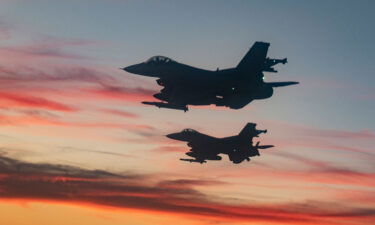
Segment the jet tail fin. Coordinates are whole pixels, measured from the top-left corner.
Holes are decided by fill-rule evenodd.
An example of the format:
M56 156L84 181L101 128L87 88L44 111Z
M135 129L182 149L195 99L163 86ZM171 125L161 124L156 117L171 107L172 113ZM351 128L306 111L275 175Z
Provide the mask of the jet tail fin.
M267 54L270 44L265 42L255 42L251 48L237 66L237 70L245 72L251 70L256 71L260 71L262 68L266 59Z
M243 128L239 134L239 136L244 137L250 136L253 132L254 134L254 132L256 125L255 123L247 123L244 128Z
M299 84L299 82L291 81L287 81L289 82L270 82L266 84L272 87L281 87L286 86Z

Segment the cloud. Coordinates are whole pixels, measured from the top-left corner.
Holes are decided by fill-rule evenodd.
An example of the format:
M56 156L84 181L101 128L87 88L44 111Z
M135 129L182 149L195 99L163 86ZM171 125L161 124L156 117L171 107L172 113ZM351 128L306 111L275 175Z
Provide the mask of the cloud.
M86 105L81 102L90 103L93 98L100 99L107 102L115 100L119 100L123 102L134 102L133 98L142 94L140 93L149 93L146 89L140 88L129 88L125 86L120 86L123 82L115 76L107 73L107 70L98 66L89 66L70 64L65 64L43 61L43 66L38 66L27 59L55 53L43 50L52 46L57 46L59 49L68 46L74 46L89 45L93 43L85 40L67 39L57 39L49 38L45 44L33 46L33 48L22 46L7 48L0 48L0 57L5 59L12 58L12 55L8 55L9 51L20 53L28 57L15 57L13 61L15 64L7 64L6 61L0 64L0 102L4 108L30 111L37 111L46 110L75 113L85 109ZM24 122L34 122L55 125L69 125L61 121L55 121L37 118L33 118L27 121L27 118L21 118L6 116L2 116L3 120L7 117L8 124ZM112 109L98 110L102 112L124 117L132 118L136 118L139 116L129 112ZM101 123L101 126L111 126L124 127L120 124L118 125ZM78 123L74 124L81 126L90 126L90 124ZM38 49L40 47L41 51L36 51L34 47ZM9 121L14 118L18 121ZM82 108L75 107L79 104ZM91 126L97 126L92 123ZM89 110L93 110L92 106Z
M72 147L60 147L59 149L63 152L84 152L93 153L109 155L123 157L127 158L131 157L135 157L134 156L127 154L113 152L97 150L85 149L78 148Z
M181 153L183 157L185 152L188 152L190 148L185 146L167 145L162 145L154 149L152 150L154 151L163 152L165 153L172 152ZM164 140L160 141L160 144L172 143L173 145L173 142L168 140L162 141Z
M158 91L156 91L149 89L142 88L136 87L113 86L109 85L103 85L103 87L95 89L87 90L88 92L92 94L96 97L103 99L107 99L124 101L129 102L134 102L149 101L153 99L152 94L154 94Z
M342 190L334 196L342 201L351 202L359 202L363 204L373 204L375 201L375 196L374 191L370 189L368 190L354 190L348 189L350 190Z
M89 67L85 66L67 65L56 65L50 62L44 66L36 68L26 61L21 59L19 66L0 65L0 91L1 97L23 106L31 106L35 107L44 105L43 103L57 103L55 99L60 96L75 97L70 100L74 102L77 100L90 100L94 98L106 102L127 102L141 104L140 102L146 100L152 100L152 94L157 92L149 89L138 87L128 87L122 79L110 74L102 68L95 66ZM137 115L112 109L110 110L101 110L103 112L125 117L137 117ZM49 104L49 107L58 108L57 104L53 105ZM55 100L47 100L53 96ZM61 108L59 109L68 110L68 107ZM16 92L13 90L22 90L22 92ZM60 106L68 104L60 103ZM43 93L43 97L35 97L42 95Z
M53 119L59 118L59 116L53 113L43 110L35 110L31 109L19 110L8 109L8 110L16 112L24 115L33 117L48 118L55 118Z
M160 182L158 185L162 187L186 187L205 186L214 186L219 185L228 184L228 183L220 181L214 180L207 180L189 179L177 179L175 180L169 180Z
M375 139L375 134L374 132L370 130L354 131L345 131L325 129L309 128L301 128L297 131L302 133L305 135L321 137L330 138L342 138L361 139Z
M104 113L106 113L119 116L121 117L130 118L138 118L140 117L136 114L129 112L121 110L111 109L101 109L100 111Z
M70 38L58 38L50 36L42 35L37 36L37 40L27 44L14 46L4 46L0 48L0 55L6 55L13 60L17 61L22 60L26 60L65 59L79 60L82 59L90 59L89 57L78 54L73 53L69 53L66 49L73 47L75 49L82 46L87 46L101 44L100 42L96 41L82 39ZM7 33L6 27L2 29L0 23L0 31L3 30L3 33Z
M303 125L297 124L286 123L278 121L264 121L274 127L276 126L281 129L286 130L291 134L295 134L300 136L300 135L312 137L317 137L330 139L334 138L343 139L375 139L375 134L373 131L369 130L353 131L345 130L325 129Z
M364 190L375 186L375 173L371 170L367 171L363 169L356 169L350 164L339 165L335 162L316 159L298 154L290 153L283 151L273 151L268 153L267 160L259 161L263 164L256 164L258 161L249 162L252 166L250 170L233 170L229 167L215 169L215 174L220 174L220 177L232 179L232 178L248 180L249 176L252 178L248 182L252 185L260 186L266 188L276 188L281 190L286 189L307 190L312 188L321 190L318 192L337 191L342 189L351 190ZM268 156L273 156L282 157L286 161L277 159ZM273 177L268 181L266 177ZM246 166L246 164L241 164L241 166Z
M24 116L6 115L0 115L0 123L4 125L14 125L35 124L57 126L100 127L115 128L135 130L146 129L152 129L152 127L147 125L128 124L120 122L72 122L46 116L46 114L51 114L50 110L65 113L74 113L81 112L87 107L80 102L90 102L94 98L98 99L96 94L87 94L86 90L80 82L87 82L92 86L96 86L97 90L105 86L110 93L120 93L122 101L128 99L127 93L132 98L146 89L138 88L129 88L123 87L119 88L108 88L107 83L120 83L113 77L94 69L87 69L83 67L69 67L65 70L61 68L50 71L42 71L38 69L30 69L25 72L13 70L7 70L0 66L0 79L2 82L0 85L0 99L3 109L12 110ZM131 118L136 118L139 116L129 112L112 109L99 109L89 108L91 110L100 111L114 115ZM112 100L112 98L103 97L102 100L107 101ZM14 91L18 89L23 91ZM76 107L79 104L81 108ZM52 84L49 82L56 82Z
M231 204L216 200L215 196L209 196L195 189L194 186L222 185L222 183L209 180L188 180L184 179L170 180L164 180L154 184L145 176L134 174L116 174L101 170L90 170L69 166L49 164L28 163L3 156L0 156L0 197L4 199L24 199L61 201L75 203L79 202L125 209L135 209L204 217L214 220L220 219L229 221L280 222L291 224L313 224L319 223L341 224L344 220L348 224L353 224L364 219L375 219L375 210L371 208L352 207L344 205L314 201L309 201L301 203L257 204Z
M36 176L41 175L55 177L53 176L66 175L67 177L92 178L112 178L127 177L125 176L116 174L101 170L89 170L83 169L76 167L64 165L60 165L44 163L29 163L18 160L4 156L5 155L0 155L0 170L3 175L10 175L12 174L21 176L32 175Z
M11 29L10 25L4 22L5 21L0 21L0 40L6 40L10 38L11 36Z
M39 68L26 60L21 59L17 59L20 65L15 66L7 65L0 65L0 103L3 107L12 108L35 109L41 109L68 112L77 112L78 108L73 106L76 100L82 100L86 97L88 100L90 96L81 96L82 93L81 88L85 85L95 85L99 86L104 83L119 83L115 78L95 68L88 68L84 66L64 65L57 65L49 63ZM72 94L80 98L73 98L66 104L60 96L72 96ZM0 57L7 58L7 55L3 55L0 49Z
M89 122L71 121L67 121L63 120L58 117L52 117L41 114L34 114L30 115L26 114L27 115L0 115L0 126L23 126L28 125L51 126L70 127L93 128L100 128L121 129L125 129L129 131L150 130L154 129L151 125L138 124L122 123L100 122Z
M345 151L355 153L360 157L375 157L375 155L371 148L365 146L370 146L372 141L375 141L375 133L368 129L357 131L326 129L303 125L288 123L277 121L267 121L267 120L262 123L264 127L268 127L271 132L279 133L275 136L272 136L269 140L278 147L285 147L314 148L328 150L332 150Z
M358 186L371 187L375 185L375 173L368 172L368 173L358 171L348 168L338 166L331 162L327 162L320 160L316 160L303 156L285 152L273 152L272 154L282 157L289 160L295 160L295 161L306 165L310 167L307 171L309 175L305 180L326 184L339 184L351 186ZM297 175L297 173L289 172L290 175ZM286 177L288 176L288 171L284 172Z
M60 65L49 65L42 69L32 67L27 64L15 67L5 66L0 66L0 81L4 82L2 83L1 87L7 87L8 85L21 84L31 85L32 83L37 84L42 84L46 82L84 82L100 84L108 82L114 83L119 82L114 77L107 74L98 70L92 68L88 68L84 66Z
M72 112L77 111L77 109L71 106L65 104L39 97L32 96L28 94L24 93L17 93L0 91L0 102L1 102L3 106L8 107L21 107L36 108L52 110L59 111L68 112Z
M291 139L290 138L286 139L282 138L283 139L277 138L272 138L273 142L278 147L285 147L283 148L291 147L308 148L312 148L328 150L333 150L350 152L355 153L359 156L361 155L365 157L375 157L375 155L371 149L367 149L358 147L359 146L352 147L348 145L345 145L332 143L333 140L328 141L326 140L316 140L303 137L299 137L301 138L296 138L291 141Z
M1 50L2 54L6 54L10 55L14 57L20 57L26 59L40 59L45 58L49 59L53 58L68 59L85 59L87 58L76 54L71 54L64 52L59 46L55 46L52 44L44 43L38 43L40 44L27 45L23 46L7 47L2 47Z

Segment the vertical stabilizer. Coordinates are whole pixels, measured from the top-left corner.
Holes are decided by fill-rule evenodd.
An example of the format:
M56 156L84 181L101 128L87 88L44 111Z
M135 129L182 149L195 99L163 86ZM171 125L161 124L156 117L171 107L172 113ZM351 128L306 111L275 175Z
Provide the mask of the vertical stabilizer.
M237 70L241 72L247 72L251 71L255 72L260 71L262 70L265 62L268 50L270 44L265 42L255 42L254 44L237 66Z
M256 124L254 123L247 123L244 128L243 128L239 134L239 136L244 137L249 137L249 136L253 135L253 134L256 129L255 130Z

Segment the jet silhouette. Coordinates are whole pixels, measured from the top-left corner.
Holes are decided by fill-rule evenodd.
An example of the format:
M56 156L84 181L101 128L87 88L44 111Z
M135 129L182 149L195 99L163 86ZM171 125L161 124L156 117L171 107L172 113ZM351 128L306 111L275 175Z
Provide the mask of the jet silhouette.
M168 134L167 137L172 139L187 142L188 147L191 147L190 151L185 154L193 158L183 158L179 160L191 162L206 163L206 160L220 160L223 158L218 154L225 154L229 156L229 160L236 164L240 163L245 160L250 161L250 157L259 156L259 149L265 149L275 147L272 145L267 145L259 146L259 141L254 147L252 139L262 133L266 133L268 130L256 130L256 123L248 123L241 131L238 135L222 138L218 138L210 136L189 128L177 133Z
M227 69L211 71L194 67L177 62L167 57L161 56L154 56L145 62L129 66L122 69L130 73L151 77L157 77L156 83L164 88L161 91L153 96L162 102L143 102L144 104L153 105L162 108L168 108L188 111L188 105L207 105L214 104L217 106L224 106L233 109L241 109L255 99L263 99L270 98L273 94L273 88L297 84L299 82L274 82L264 83L264 72L278 72L272 67L280 63L284 64L287 63L287 58L281 59L271 59L267 57L268 48L270 44L263 42L256 42L236 67Z

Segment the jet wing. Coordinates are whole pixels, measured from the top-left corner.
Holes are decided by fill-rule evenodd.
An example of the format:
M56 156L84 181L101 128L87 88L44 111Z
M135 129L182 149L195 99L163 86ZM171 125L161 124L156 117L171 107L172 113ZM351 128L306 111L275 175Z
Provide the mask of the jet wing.
M256 72L262 71L267 54L270 43L260 42L255 42L254 44L244 57L237 66L237 70L244 73L251 72L255 73Z
M218 143L215 138L212 137L204 134L199 134L199 136L197 136L193 139L188 142L187 145L192 148L191 149L190 151L207 154L216 154L215 150Z
M145 104L154 105L160 108L168 108L181 110L188 111L187 105L207 105L214 104L216 96L211 89L207 89L199 88L195 88L187 86L176 86L174 87L166 87L159 93L152 95L157 99L161 100L163 102L142 102Z
M207 135L199 133L198 133L186 144L191 148L189 152L185 153L186 155L191 157L195 159L180 159L184 161L195 162L203 163L207 160L220 160L223 158L217 154L221 154L217 150L217 139Z
M204 147L206 148L192 148L189 152L185 153L188 156L192 157L194 159L180 159L180 160L192 162L197 162L202 163L207 161L205 160L220 160L223 158L217 154L219 154L220 153L213 151L215 150L208 147Z

